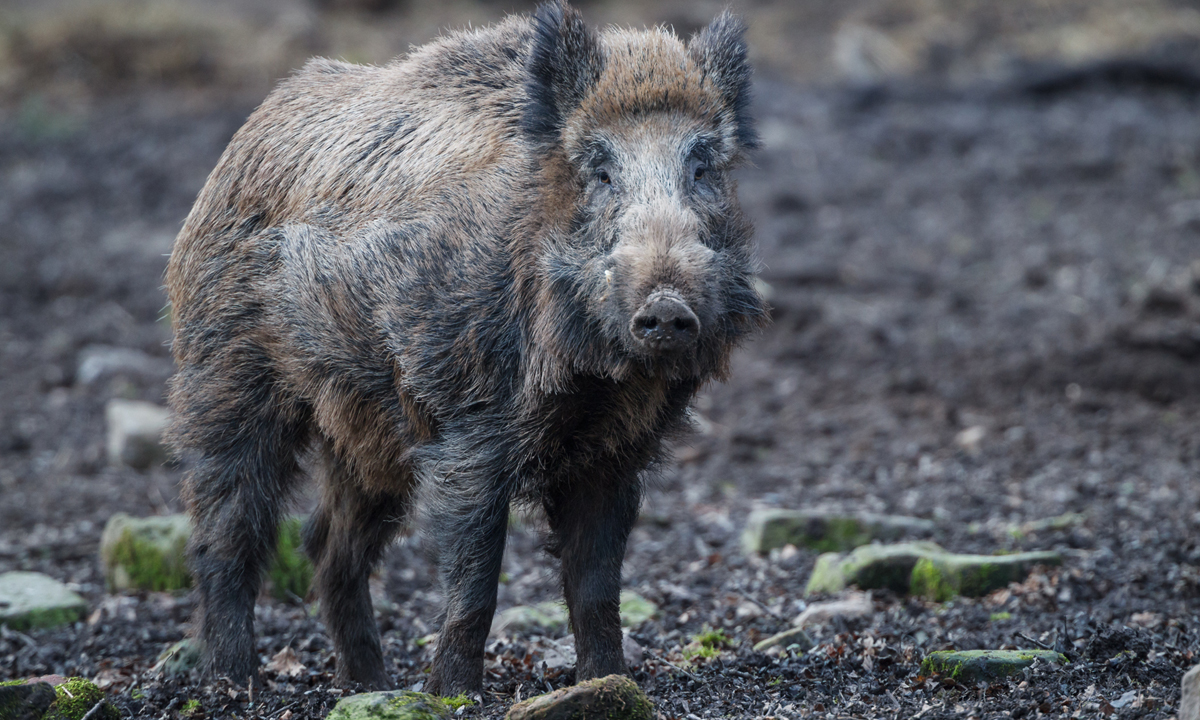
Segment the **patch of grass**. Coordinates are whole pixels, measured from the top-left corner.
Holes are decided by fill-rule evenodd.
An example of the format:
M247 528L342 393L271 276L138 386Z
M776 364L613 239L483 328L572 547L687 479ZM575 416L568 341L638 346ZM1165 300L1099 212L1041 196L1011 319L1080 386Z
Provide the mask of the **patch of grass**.
M995 612L990 615L990 620L994 622L999 621L1009 620L1012 616L1010 612L1004 611L999 612Z
M465 693L452 697L442 699L443 702L454 710L456 710L461 707L469 707L475 704L473 700L467 697Z
M201 713L201 704L199 700L193 698L186 701L183 705L180 711L182 715L187 716L197 715Z
M719 656L721 648L732 645L732 638L722 629L713 629L706 625L700 632L692 636L691 641L684 647L682 654L685 661L690 662L696 659L710 659Z

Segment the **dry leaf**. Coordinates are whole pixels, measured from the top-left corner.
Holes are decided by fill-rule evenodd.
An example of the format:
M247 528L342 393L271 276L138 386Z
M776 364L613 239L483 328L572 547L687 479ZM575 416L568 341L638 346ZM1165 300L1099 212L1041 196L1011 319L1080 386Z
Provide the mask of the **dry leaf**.
M300 661L295 651L289 645L272 657L266 666L267 670L272 673L289 677L296 677L305 671L305 667Z

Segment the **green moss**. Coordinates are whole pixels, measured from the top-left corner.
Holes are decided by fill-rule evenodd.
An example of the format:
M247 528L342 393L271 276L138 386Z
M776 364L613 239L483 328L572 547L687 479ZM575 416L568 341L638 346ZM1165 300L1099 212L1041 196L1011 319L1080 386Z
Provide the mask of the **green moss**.
M5 686L14 686L21 685L25 684L26 680L20 679L14 679L16 680L4 681L0 681L0 687Z
M454 710L464 706L469 707L475 705L474 701L467 697L465 693L460 694L460 695L448 698L442 698L442 702Z
M183 705L180 711L183 715L187 716L198 715L202 713L201 704L199 700L195 699L188 699Z
M634 628L651 619L658 613L657 605L631 590L623 590L620 594L620 606L619 610L622 626Z
M716 658L720 653L720 649L731 644L731 638L721 629L713 629L705 626L700 632L693 636L690 643L684 647L682 653L685 660L690 661L697 658L704 659Z
M73 677L55 687L56 698L43 720L79 720L91 710L97 703L104 702L101 710L91 717L103 720L116 720L121 716L116 707L106 701L104 693L91 681L78 677Z
M991 613L990 620L994 622L999 621L1003 621L1011 619L1012 616L1010 612L1004 611L999 612Z
M278 599L304 598L308 593L313 577L313 568L302 548L302 533L303 517L292 516L283 520L279 525L277 550L274 561L268 573L271 584L272 594Z

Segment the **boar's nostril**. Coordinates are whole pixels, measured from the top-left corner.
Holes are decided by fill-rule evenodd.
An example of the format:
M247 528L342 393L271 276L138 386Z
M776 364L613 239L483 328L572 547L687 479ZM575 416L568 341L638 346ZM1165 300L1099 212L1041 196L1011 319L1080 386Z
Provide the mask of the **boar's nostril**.
M691 346L696 342L699 332L699 320L689 306L678 296L673 293L654 293L635 314L630 324L630 332L639 344L653 352L671 352L681 350Z

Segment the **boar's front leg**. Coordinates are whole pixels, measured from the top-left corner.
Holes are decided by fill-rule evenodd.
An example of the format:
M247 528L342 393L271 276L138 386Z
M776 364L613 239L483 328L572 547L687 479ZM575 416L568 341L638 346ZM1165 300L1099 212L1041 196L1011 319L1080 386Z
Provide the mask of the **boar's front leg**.
M629 533L637 517L641 498L641 488L636 477L613 479L604 478L564 484L548 495L545 504L553 536L551 546L562 562L564 595L574 630L577 654L576 682L613 674L628 674L623 654L619 610L619 599L622 565Z
M438 637L431 673L425 691L450 697L466 692L473 693L482 691L484 648L497 604L497 588L506 538L510 497L509 483L497 478L490 481L464 473L451 478L431 481L439 485L427 504L426 536L431 541L446 604L445 619Z

